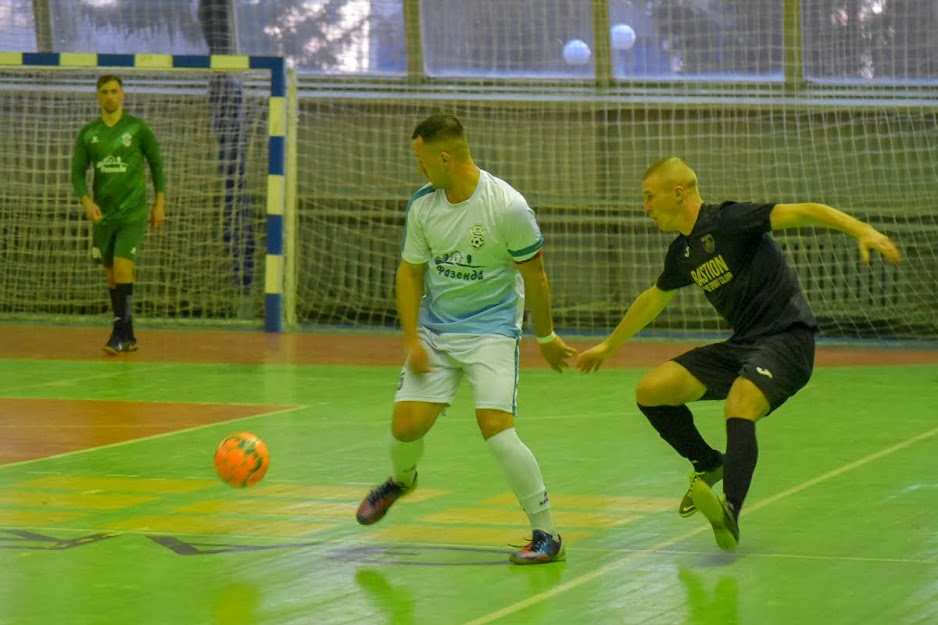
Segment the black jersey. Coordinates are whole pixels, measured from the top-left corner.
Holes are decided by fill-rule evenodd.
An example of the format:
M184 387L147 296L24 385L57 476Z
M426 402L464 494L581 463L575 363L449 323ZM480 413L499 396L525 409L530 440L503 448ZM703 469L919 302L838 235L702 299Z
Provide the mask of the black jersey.
M658 288L668 291L694 284L702 288L708 300L734 330L733 340L746 340L777 333L798 324L816 330L817 323L793 270L787 262L781 250L769 233L771 229L770 214L775 205L726 202L719 205L703 204L691 234L677 236L668 249L664 269L657 281Z

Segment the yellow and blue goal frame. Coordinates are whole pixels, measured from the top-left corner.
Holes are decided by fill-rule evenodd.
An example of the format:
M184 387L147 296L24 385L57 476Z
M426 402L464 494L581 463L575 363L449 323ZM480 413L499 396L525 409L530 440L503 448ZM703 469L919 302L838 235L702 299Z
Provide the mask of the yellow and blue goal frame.
M281 332L283 328L284 244L284 219L286 203L286 104L287 82L286 67L283 57L228 55L113 54L0 52L0 67L99 68L127 68L161 70L206 70L224 72L243 70L268 70L270 79L266 219L265 290L265 332Z

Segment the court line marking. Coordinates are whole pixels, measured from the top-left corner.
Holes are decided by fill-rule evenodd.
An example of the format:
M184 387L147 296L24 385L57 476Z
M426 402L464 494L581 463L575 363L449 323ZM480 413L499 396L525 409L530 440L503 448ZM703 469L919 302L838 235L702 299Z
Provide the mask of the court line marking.
M464 623L464 625L486 625L506 617L599 578L635 560L679 543L712 529L707 525L655 544L650 547L639 550L549 590L531 596L526 599ZM938 427L837 468L747 507L747 515L795 494L898 451L938 434Z
M122 373L121 371L114 371L112 372L102 373L98 374L58 379L19 385L9 387L11 391L14 390L20 392L24 389L35 388L68 386L72 384L91 380L115 377ZM0 394L5 394L8 392L5 387L0 387Z
M109 449L141 442L148 441L200 430L225 424L235 423L249 419L278 415L309 407L304 405L299 405L269 412L263 412L234 419L199 425L191 427L113 443L66 452L58 454L4 464L0 464L0 471L9 467L17 467L33 463L63 458L99 450Z
M141 530L129 529L111 530L98 527L89 528L54 526L32 526L28 527L6 526L5 531L22 529L34 532L49 532L55 534L65 534L69 533L86 534L106 532L120 535L141 536L155 535L162 536L207 537L217 540L224 539L239 539L255 541L280 541L288 540L292 543L305 537L288 537L273 535L227 533L222 536L215 534L201 534L190 532ZM846 562L894 564L916 564L933 565L938 564L937 559L918 559L846 556L814 556L806 554L764 553L747 553L746 557L837 562ZM374 546L376 542L353 538L328 538L328 530L307 535L309 540L325 546L349 546L353 545ZM398 541L394 545L422 547L465 549L472 546L481 549L498 549L498 545L482 546L459 543L431 543L408 541ZM658 553L674 555L712 555L713 551L679 550L666 550ZM606 552L610 551L597 548L582 548L577 551L589 551ZM634 550L644 553L648 550ZM272 546L279 546L275 542Z

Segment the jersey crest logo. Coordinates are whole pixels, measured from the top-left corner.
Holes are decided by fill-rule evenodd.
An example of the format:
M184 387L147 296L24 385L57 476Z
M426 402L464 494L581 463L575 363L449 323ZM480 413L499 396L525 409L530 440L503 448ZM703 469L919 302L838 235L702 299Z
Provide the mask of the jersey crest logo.
M469 229L469 244L474 249L479 249L484 245L487 232L485 228L482 224L476 224Z
M129 133L124 133L122 136L122 142L125 147L129 147L131 145L132 141L132 135Z
M715 241L712 234L707 234L701 237L701 242L706 253L710 254L715 251Z
M93 135L90 141L91 144L95 144L99 143L99 139L97 135Z

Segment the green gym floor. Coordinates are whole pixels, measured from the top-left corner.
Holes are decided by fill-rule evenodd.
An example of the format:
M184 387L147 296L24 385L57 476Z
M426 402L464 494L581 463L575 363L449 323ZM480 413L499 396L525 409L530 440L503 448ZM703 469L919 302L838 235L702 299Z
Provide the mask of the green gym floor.
M289 335L231 332L140 331L141 352L113 359L98 352L107 330L4 327L0 337L0 625L339 624L396 625L572 624L901 625L938 623L938 351L901 349L822 349L812 383L759 426L760 461L741 520L741 545L733 554L719 551L701 514L684 520L675 513L690 468L661 441L633 405L633 387L645 369L687 346L653 343L623 347L623 358L596 374L552 373L525 347L519 397L518 432L539 459L568 555L567 562L527 567L511 566L505 557L528 536L526 521L475 426L467 388L428 436L418 489L374 527L357 526L353 515L362 496L389 473L384 444L399 367L396 341L388 337ZM237 491L213 476L211 458L216 443L233 431L252 431L271 448L270 472L257 487ZM721 402L693 405L701 430L716 447L724 446Z

